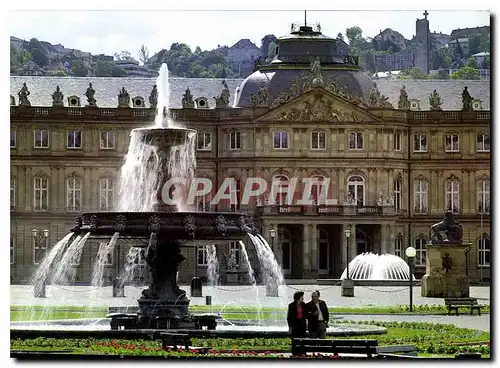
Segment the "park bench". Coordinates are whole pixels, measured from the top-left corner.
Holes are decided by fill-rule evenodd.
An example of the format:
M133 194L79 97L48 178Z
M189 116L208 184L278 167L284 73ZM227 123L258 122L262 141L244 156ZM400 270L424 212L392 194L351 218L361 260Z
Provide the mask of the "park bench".
M409 345L401 345L399 346L390 346L376 347L376 353L378 358L386 359L389 358L418 357L417 351L415 346Z
M485 306L479 305L476 298L445 298L445 304L448 309L448 315L451 315L451 313L454 309L457 316L459 315L459 307L466 307L470 308L470 314L473 315L473 311L477 309L478 315L481 315L481 308Z
M183 349L186 351L192 350L191 351L195 350L201 353L206 353L212 348L208 347L197 347L191 346L192 344L191 340L188 334L174 333L161 332L159 335L162 342L163 349Z
M364 340L346 339L340 340L322 339L300 338L294 338L292 341L292 355L304 355L310 352L316 352L331 353L337 355L341 353L348 354L354 354L367 356L368 358L372 358L376 354L377 340Z

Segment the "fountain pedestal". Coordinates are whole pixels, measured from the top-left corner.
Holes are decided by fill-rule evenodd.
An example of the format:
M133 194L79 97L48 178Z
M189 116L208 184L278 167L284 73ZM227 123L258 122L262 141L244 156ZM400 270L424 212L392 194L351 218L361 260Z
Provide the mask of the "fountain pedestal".
M426 297L452 298L453 297L469 297L469 279L466 274L466 249L472 244L427 244L426 274L422 277L421 296Z
M341 283L341 296L346 297L354 297L354 280L350 279L343 279Z

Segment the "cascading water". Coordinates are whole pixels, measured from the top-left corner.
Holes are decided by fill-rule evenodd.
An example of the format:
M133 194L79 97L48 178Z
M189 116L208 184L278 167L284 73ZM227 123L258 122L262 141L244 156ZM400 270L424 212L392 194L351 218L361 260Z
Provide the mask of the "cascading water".
M112 254L114 247L119 236L119 232L116 232L108 243L101 243L96 257L96 261L94 263L91 281L91 286L96 287L103 287L103 279L105 267L108 263L108 254Z
M55 267L51 276L51 283L58 285L65 285L70 284L74 281L75 275L75 269L74 265L79 263L86 242L90 235L90 232L84 236L77 236L70 245L67 249L63 256L61 260Z
M207 245L207 277L208 285L215 286L219 285L219 265L217 257L216 249L216 245Z
M247 250L245 245L244 242L240 241L239 243L241 251L244 261L247 266L248 274L247 272L248 278L253 287L253 291L256 298L256 300L260 300L259 295L259 289L255 278L254 271L252 267L249 259ZM261 325L263 321L262 309L262 305L263 304L259 303L257 312L258 316L258 324Z
M357 255L349 264L349 278L357 280L365 279L374 280L409 280L409 265L401 258L391 254L384 254L380 255L369 252ZM347 269L345 269L340 278L344 280L347 276Z

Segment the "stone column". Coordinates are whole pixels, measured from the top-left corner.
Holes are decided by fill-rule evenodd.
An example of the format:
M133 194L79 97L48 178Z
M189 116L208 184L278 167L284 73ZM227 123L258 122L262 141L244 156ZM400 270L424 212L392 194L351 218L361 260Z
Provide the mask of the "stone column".
M307 223L303 225L303 234L302 238L303 252L303 274L308 273L306 272L310 270L310 264L309 260L310 254L309 233L309 227Z
M345 169L343 168L339 170L338 175L339 173L337 185L338 185L338 198L339 204L342 204L345 197L346 188L345 173Z
M30 212L32 211L33 203L33 198L34 184L33 179L32 168L28 166L26 172L25 188L26 192L25 211Z
M428 197L428 202L429 213L432 215L436 215L437 213L438 198L437 193L437 187L438 177L437 179L438 171L436 170L432 170L432 169L428 172L430 172L428 186L429 186Z
M356 226L355 224L351 224L351 235L349 239L350 244L349 245L349 252L350 254L349 259L351 260L355 257L357 256L357 252L356 233Z
M473 210L472 214L477 212L477 190L476 171L474 170L470 170L468 176L469 174L469 185L470 185L469 189L470 203L471 205L469 207L472 212ZM462 191L461 191L463 193L467 193Z
M58 195L59 207L59 211L64 212L65 212L66 206L66 198L67 196L66 191L66 187L65 172L64 167L59 166L57 167L59 180L58 186L59 185ZM81 201L83 197L85 192L84 192L83 188L81 188L80 197L80 201ZM82 184L83 186L83 181Z
M15 190L16 198L16 207L21 209L23 207L21 206L26 206L26 189L25 191L26 185L26 166L24 165L20 165L22 166L18 166L18 172L16 180L16 186Z
M386 198L393 192L394 180L394 169L388 169L388 183L387 192L384 197Z
M387 251L388 253L393 254L395 253L395 228L394 224L390 224L389 226L388 224L389 230L389 237Z
M440 169L438 171L438 176L437 174L438 181L436 187L437 192L438 194L437 199L438 197L437 209L439 214L443 214L445 210L446 201L445 194L445 182L443 178L444 178L444 170ZM431 190L431 188L428 189Z
M388 225L386 224L381 224L381 235L380 250L380 254L388 253L387 252L388 248L387 244L389 235L387 229Z
M317 226L316 224L312 224L311 239L311 260L310 264L311 266L311 270L315 271L317 274L318 270L318 231Z

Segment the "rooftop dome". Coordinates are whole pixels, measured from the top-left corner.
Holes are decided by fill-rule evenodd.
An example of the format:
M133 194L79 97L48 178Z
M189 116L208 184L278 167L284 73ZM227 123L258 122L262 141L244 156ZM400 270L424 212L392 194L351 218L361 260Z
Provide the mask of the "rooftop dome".
M348 46L343 41L326 36L321 33L319 25L314 28L310 26L304 25L297 28L293 26L290 35L279 38L276 42L275 56L268 65L260 65L258 70L245 79L237 91L234 107L253 107L252 97L257 96L264 87L267 91L267 105L271 106L275 100L288 91L293 81L301 82L310 76L312 62L319 61L321 68L321 73L324 83L328 85L332 82L344 93L355 99L366 99L373 84L368 75L360 71L357 57L348 55Z

